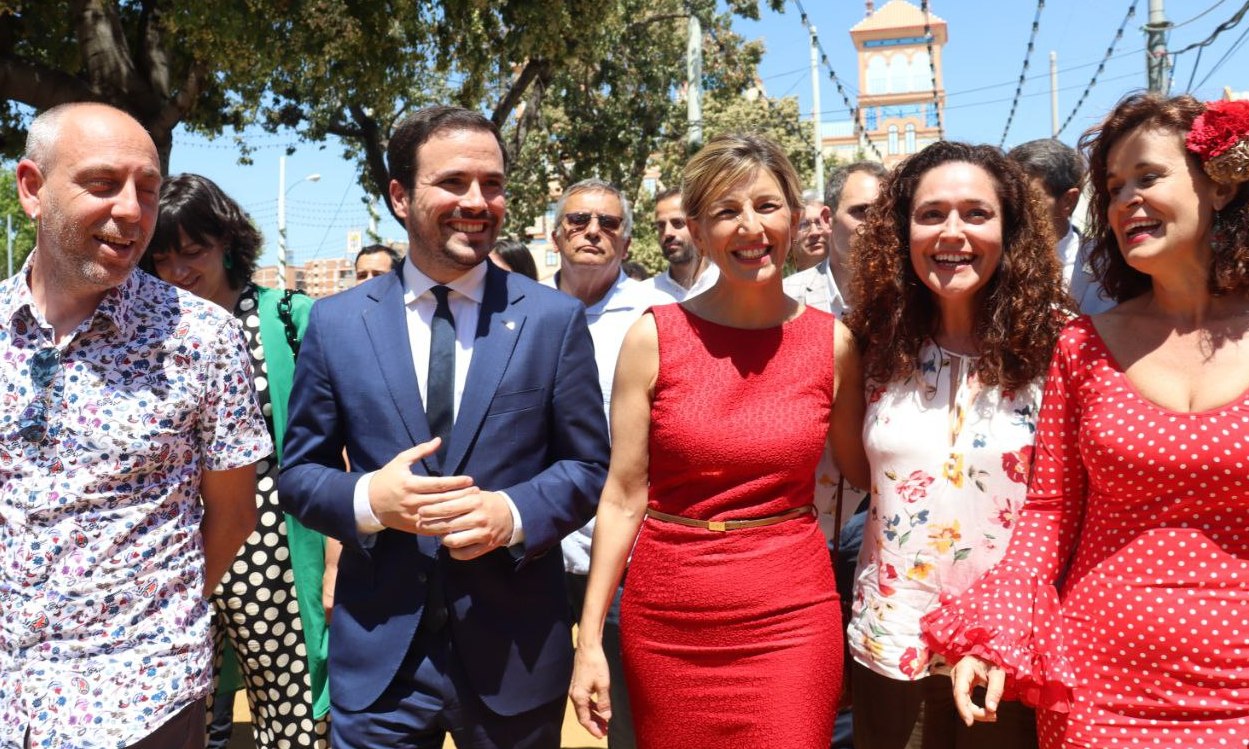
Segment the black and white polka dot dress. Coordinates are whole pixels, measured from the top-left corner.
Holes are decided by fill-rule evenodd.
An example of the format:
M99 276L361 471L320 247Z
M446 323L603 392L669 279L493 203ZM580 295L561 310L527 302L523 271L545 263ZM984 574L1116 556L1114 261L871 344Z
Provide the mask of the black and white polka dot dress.
M244 544L211 600L215 610L213 626L218 671L225 646L232 648L242 671L257 749L287 749L295 747L328 748L327 721L313 718L313 699L304 638L289 551L284 513L278 504L277 489L278 464L273 454L256 464L258 525ZM272 435L272 410L265 357L261 341L256 288L249 285L236 305L235 314L242 324L255 376L255 384L262 409Z

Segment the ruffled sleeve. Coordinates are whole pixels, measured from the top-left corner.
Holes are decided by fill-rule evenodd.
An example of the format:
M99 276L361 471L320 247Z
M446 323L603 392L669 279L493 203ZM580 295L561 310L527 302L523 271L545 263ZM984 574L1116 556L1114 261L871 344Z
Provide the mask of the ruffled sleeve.
M1071 322L1063 332L1049 370L1040 414L1027 500L1002 560L960 596L946 598L920 622L926 645L952 664L969 654L1004 667L1007 674L1007 698L1016 697L1037 708L1066 712L1076 680L1074 670L1065 655L1061 601L1057 586L1076 545L1083 516L1088 479L1079 449L1080 385L1090 365L1085 356L1093 331L1087 316Z

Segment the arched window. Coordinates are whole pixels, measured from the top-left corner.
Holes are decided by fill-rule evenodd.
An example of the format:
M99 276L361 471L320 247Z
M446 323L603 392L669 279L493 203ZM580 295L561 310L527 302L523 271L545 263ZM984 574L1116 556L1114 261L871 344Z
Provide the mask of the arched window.
M899 153L899 131L897 125L890 125L888 129L888 144L887 148L890 155Z
M910 67L905 55L898 53L891 58L889 65L889 93L896 93L905 92L911 90L910 86L911 80Z
M911 61L911 90L916 91L929 90L933 88L932 72L930 68L930 59L927 51L919 51L914 54Z
M872 56L869 61L867 69L867 87L868 93L875 94L887 93L888 75L888 71L886 63L882 56L877 54Z
M917 151L916 136L916 129L914 124L908 123L905 127L905 153L912 154Z

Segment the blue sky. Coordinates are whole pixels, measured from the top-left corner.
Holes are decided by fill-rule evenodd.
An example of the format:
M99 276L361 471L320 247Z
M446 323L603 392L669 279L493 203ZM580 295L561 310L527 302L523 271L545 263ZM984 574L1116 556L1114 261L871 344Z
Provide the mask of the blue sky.
M287 159L288 238L295 262L343 255L348 230L367 228L368 214L351 165L343 160L338 144L300 144L293 136L258 132L246 134L254 149L252 165L239 165L232 137L211 141L179 132L172 154L170 170L199 172L215 180L250 211L266 237L266 263L275 261L279 157L289 143L297 148ZM948 101L944 121L947 138L999 144L1010 111L1038 3L1024 0L931 0L931 11L948 23L949 41L944 52L944 78ZM1050 135L1049 52L1056 51L1059 71L1059 122L1066 121L1104 57L1132 2L1128 0L1047 0L1042 9L1031 63L1005 146ZM765 10L759 22L735 20L735 28L746 37L762 39L767 50L759 72L769 96L797 96L803 118L810 118L812 95L809 37L795 2L789 0L782 15ZM1083 130L1097 122L1123 94L1146 86L1143 26L1148 16L1148 0L1136 0L1136 10L1094 87L1059 138L1072 145ZM1191 76L1194 94L1203 99L1219 98L1225 85L1241 92L1249 88L1249 16L1238 26L1222 34L1197 57L1196 50L1176 56L1172 94L1186 91ZM829 62L852 100L858 89L857 59L847 31L864 17L864 3L844 0L806 0L803 4ZM1167 18L1178 26L1171 33L1168 46L1172 52L1204 39L1242 7L1240 0L1171 0L1166 3ZM845 106L825 67L820 68L822 120L848 119ZM379 231L384 238L404 238L403 230L382 207ZM318 182L299 181L313 172L322 176ZM684 34L683 24L673 32Z

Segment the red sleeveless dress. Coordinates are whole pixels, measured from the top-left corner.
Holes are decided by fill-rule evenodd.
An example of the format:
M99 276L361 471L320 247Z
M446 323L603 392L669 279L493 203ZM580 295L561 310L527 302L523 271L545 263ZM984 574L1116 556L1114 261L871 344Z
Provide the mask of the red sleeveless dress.
M841 688L842 638L838 601L826 543L813 516L803 516L768 526L719 532L645 518L632 557L621 610L622 646L639 747L828 749ZM760 330L730 328L701 319L676 304L651 309L658 329L659 365L650 426L649 508L702 521L768 517L812 503L816 467L828 431L833 387L833 316L810 308L782 326Z

